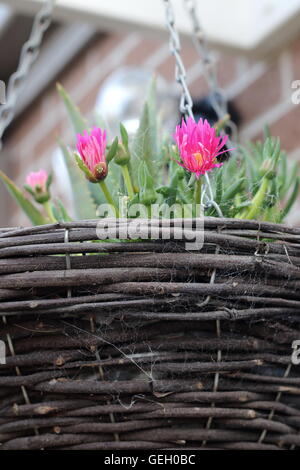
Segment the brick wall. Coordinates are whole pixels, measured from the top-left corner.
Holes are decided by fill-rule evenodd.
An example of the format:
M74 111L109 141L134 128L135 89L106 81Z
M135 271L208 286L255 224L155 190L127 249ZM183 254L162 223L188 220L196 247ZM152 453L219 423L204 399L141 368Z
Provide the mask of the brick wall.
M268 122L273 134L281 138L283 147L289 152L290 160L300 161L300 105L293 105L291 98L291 84L293 80L300 79L300 38L278 53L262 61L256 62L245 57L216 51L215 59L218 63L218 72L220 84L225 90L229 98L236 104L243 121L240 130L242 140L260 138L263 125ZM144 65L156 71L171 83L171 87L178 87L174 82L174 62L168 51L168 45L160 40L145 38L135 33L97 36L66 69L57 79L67 89L83 112L88 115L93 109L98 91L105 79L115 70L122 65ZM20 185L29 171L44 167L50 169L52 156L56 146L57 137L63 136L64 140L71 139L70 127L63 107L58 97L53 83L13 126L6 141L5 171ZM188 70L188 80L193 96L198 97L206 94L208 90L197 56L191 44L186 41L183 45L183 57ZM1 225L10 226L27 222L17 209L15 204L10 201L1 189ZM300 200L299 205L290 218L291 222L300 222L299 210Z

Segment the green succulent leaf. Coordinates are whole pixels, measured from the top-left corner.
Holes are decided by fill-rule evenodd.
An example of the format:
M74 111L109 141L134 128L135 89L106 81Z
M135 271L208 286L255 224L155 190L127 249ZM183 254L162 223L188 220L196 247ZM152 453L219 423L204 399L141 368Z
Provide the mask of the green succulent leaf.
M35 193L31 186L27 184L24 184L24 189L30 194L34 197L35 195Z
M158 141L156 119L157 119L156 112L156 80L153 79L150 86L146 102L144 106L140 122L139 128L133 140L132 153L132 158L137 162L143 161L147 164L149 171L153 176L158 174L157 167L160 167L161 163L160 155L158 151ZM134 161L132 167L136 167Z
M295 182L293 190L289 199L285 207L282 212L281 217L282 220L287 216L295 202L298 196L299 192L300 185L300 181L299 177L298 177Z
M73 126L74 132L75 134L79 133L82 134L88 127L87 121L82 115L79 109L73 102L71 98L61 84L57 84L57 88L58 92L62 99L64 103L70 120Z
M218 170L215 175L216 181L216 200L217 204L220 204L222 200L223 188L223 167Z
M237 177L237 180L235 181L224 191L222 201L225 201L232 200L236 194L240 191L243 185L246 180L246 178L243 178Z
M64 222L72 221L72 219L69 215L66 209L61 201L57 198L55 202L56 202L56 204L52 204L51 208L53 214L57 221Z
M154 188L154 182L147 165L144 161L140 163L138 171L138 179L140 190L140 202L148 206L155 203L157 199L157 194Z
M47 182L46 183L46 187L47 191L48 191L52 183L53 179L51 172L48 176Z
M75 159L66 146L62 143L60 143L60 147L64 158L65 164L69 174L72 190L75 209L76 218L81 219L92 219L96 217L96 205L92 197L89 189L89 185L96 186L100 193L100 188L98 188L98 185L94 185L86 180L78 166Z
M128 134L126 129L122 123L120 123L120 131L122 142L126 150L128 150L129 140Z
M110 146L109 150L106 156L106 159L107 163L111 163L110 162L115 156L117 152L118 148L118 137L116 137L113 142Z
M84 173L87 178L92 179L94 178L93 175L89 169L85 164L79 155L75 152L74 155L76 162L80 170Z

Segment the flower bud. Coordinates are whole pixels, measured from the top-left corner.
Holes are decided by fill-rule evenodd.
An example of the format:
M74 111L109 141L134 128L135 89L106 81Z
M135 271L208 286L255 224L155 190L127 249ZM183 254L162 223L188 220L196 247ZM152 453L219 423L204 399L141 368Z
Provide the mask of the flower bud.
M106 159L106 131L96 127L92 129L90 135L86 130L83 135L77 134L77 148L78 154L75 154L76 161L80 169L84 172L87 179L92 183L96 183L102 180L107 176L108 170Z
M144 189L146 190L142 190L140 194L140 202L146 206L150 206L156 202L157 198L157 194L155 190L153 189Z
M268 179L273 179L276 175L276 171L275 169L273 160L270 158L268 158L264 160L260 168L260 174L262 177L266 177Z
M96 180L99 181L105 179L108 173L108 167L106 163L105 162L101 162L95 166L94 171L94 175Z
M34 198L38 203L42 204L50 200L50 196L49 188L52 181L52 176L47 174L46 170L41 170L37 172L32 172L28 175L26 179L26 183L24 187Z
M157 199L157 194L154 188L154 184L153 179L149 171L146 163L142 161L139 168L138 175L140 190L140 194L139 198L141 203L148 206L155 203Z
M130 159L130 154L128 150L121 144L118 145L118 149L117 151L114 159L115 163L122 166L122 165L126 165L129 163Z

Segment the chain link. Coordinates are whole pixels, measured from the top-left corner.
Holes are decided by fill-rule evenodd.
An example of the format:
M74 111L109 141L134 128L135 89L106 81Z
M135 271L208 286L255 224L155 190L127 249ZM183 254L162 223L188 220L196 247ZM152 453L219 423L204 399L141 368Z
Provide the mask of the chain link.
M186 70L181 57L181 45L179 35L175 25L175 20L174 11L170 0L163 0L165 6L166 16L166 25L170 35L170 50L175 59L175 76L176 80L181 86L182 90L179 109L182 114L186 117L190 117L194 118L193 111L193 102L186 80ZM219 216L223 215L221 210L217 203L214 201L213 192L208 174L206 172L205 177L205 184L202 193L202 202L206 203L207 207L214 206Z
M32 66L39 54L42 41L45 32L51 24L54 5L55 0L45 0L44 5L35 17L32 30L28 41L23 45L20 56L19 64L16 72L12 74L8 82L7 91L6 104L0 106L0 150L2 147L2 138L5 131L13 119L15 114L15 107L24 87L26 79Z
M170 50L175 59L175 78L177 82L181 85L182 89L180 104L179 108L181 113L187 117L194 117L192 109L193 107L193 103L191 95L189 91L188 86L186 80L186 70L184 65L180 54L181 50L181 45L179 35L175 27L175 21L174 12L170 0L163 0L165 5L166 13L166 25L170 35Z

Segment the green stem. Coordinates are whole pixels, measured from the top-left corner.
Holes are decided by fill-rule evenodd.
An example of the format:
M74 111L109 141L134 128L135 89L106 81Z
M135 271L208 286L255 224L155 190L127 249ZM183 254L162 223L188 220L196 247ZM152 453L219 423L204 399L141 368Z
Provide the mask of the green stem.
M195 187L195 218L197 215L197 205L200 205L201 203L201 195L202 183L201 178L197 179L196 178Z
M50 221L54 223L58 222L57 221L54 216L53 213L50 203L49 199L48 201L43 203L44 208L47 214Z
M269 183L269 182L268 178L264 177L260 188L253 199L252 204L248 212L248 213L245 214L244 218L247 219L254 219L258 215L261 210L261 207L265 198L266 193L268 189Z
M105 182L105 180L101 180L99 183L100 186L107 201L109 205L110 205L115 209L116 217L119 218L119 211L115 204L111 195L109 191Z
M121 168L122 173L127 190L128 194L131 200L134 196L134 191L130 175L127 165L122 165Z

